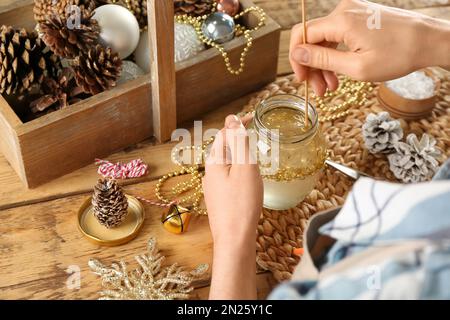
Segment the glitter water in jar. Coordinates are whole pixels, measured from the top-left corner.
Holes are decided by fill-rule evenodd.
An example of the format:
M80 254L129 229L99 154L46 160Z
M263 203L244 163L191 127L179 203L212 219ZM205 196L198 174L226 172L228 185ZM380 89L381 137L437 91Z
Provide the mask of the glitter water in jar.
M308 114L309 123L305 126L305 99L292 95L278 95L266 99L257 106L253 122L251 126L255 133L257 152L257 157L264 183L264 207L269 209L282 210L293 208L299 203L314 189L318 174L324 165L327 152L325 140L319 126L318 115L314 106L309 103Z

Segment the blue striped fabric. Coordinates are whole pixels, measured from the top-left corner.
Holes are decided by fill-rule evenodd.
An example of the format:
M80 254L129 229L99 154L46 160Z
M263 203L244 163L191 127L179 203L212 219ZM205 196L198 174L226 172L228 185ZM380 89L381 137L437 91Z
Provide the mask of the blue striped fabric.
M294 279L278 287L271 295L270 299L450 299L450 160L441 169L432 182L408 185L395 184L363 178L356 182L344 206L332 221L321 226L318 232L336 240L333 246L326 252L325 259L316 265L319 276L315 279Z

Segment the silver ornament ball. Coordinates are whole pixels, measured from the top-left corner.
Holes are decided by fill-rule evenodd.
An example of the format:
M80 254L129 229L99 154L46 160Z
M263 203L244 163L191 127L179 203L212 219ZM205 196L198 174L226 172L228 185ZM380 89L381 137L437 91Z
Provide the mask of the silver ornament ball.
M235 35L235 30L236 28L234 20L230 15L220 12L215 12L207 17L202 26L202 31L205 37L217 43L221 44L229 41L233 39Z

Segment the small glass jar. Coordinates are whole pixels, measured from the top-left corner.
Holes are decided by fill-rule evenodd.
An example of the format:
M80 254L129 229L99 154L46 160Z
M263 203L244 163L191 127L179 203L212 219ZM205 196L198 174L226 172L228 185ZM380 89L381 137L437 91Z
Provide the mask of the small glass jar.
M264 207L269 209L284 210L292 208L302 201L314 189L318 174L324 166L327 153L326 143L323 135L319 128L318 114L314 106L309 104L308 113L309 123L305 126L305 100L297 96L285 94L271 97L263 101L256 107L254 119L251 126L256 133L257 158L264 184Z

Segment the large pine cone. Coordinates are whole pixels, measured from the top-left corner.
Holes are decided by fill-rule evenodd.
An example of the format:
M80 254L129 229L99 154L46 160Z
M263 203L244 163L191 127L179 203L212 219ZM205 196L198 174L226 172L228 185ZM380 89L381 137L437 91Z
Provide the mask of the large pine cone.
M395 144L401 140L403 136L403 131L400 122L397 120L393 120L387 112L382 112L378 114L369 114L362 128L363 137L364 139L366 148L373 154L382 153L392 153L395 149Z
M128 210L128 201L121 188L115 180L105 179L99 179L97 184L94 188L94 192L92 200L94 215L101 224L108 228L112 228L118 226L126 217Z
M17 30L11 27L1 26L0 31L0 94L24 93L30 90L34 84L40 84L43 80L45 76L52 76L56 75L60 66L59 59L49 50L38 36L37 32L27 32L25 29Z
M214 5L214 0L174 0L175 14L178 15L187 14L191 16L200 16L205 15L211 13Z
M128 9L133 13L138 21L139 25L141 29L145 29L148 25L147 10L147 0L128 0L127 5Z
M126 0L94 0L97 6L97 7L102 5L109 4L113 4L124 5Z
M82 12L86 12L88 13L94 10L96 6L95 0L38 0L34 0L34 17L37 23L45 22L49 18L53 16L57 16L66 17L69 15L73 14L71 6L77 6Z
M94 95L114 87L121 74L122 65L122 61L117 53L114 53L111 48L105 48L100 45L91 48L86 55L77 56L74 60L73 65L76 80L78 85L83 88L84 92Z
M405 183L415 183L424 182L430 180L437 171L439 167L438 159L442 153L436 146L436 140L432 137L426 134L423 135L420 142L415 134L411 134L406 138L406 142L398 142L395 146L396 153L388 155L390 170L394 173L395 177Z
M89 48L97 44L100 32L100 28L97 21L92 18L93 12L82 14L80 21L80 26L68 27L67 19L63 16L56 15L49 17L47 21L43 22L39 25L39 28L42 33L42 39L53 52L60 57L72 59L81 54L79 53L89 51Z
M44 95L30 103L30 107L32 112L37 116L56 110L64 108L72 104L74 104L82 100L83 89L76 85L76 82L70 68L64 68L60 73L57 79L50 77L45 78L41 86L41 91Z

